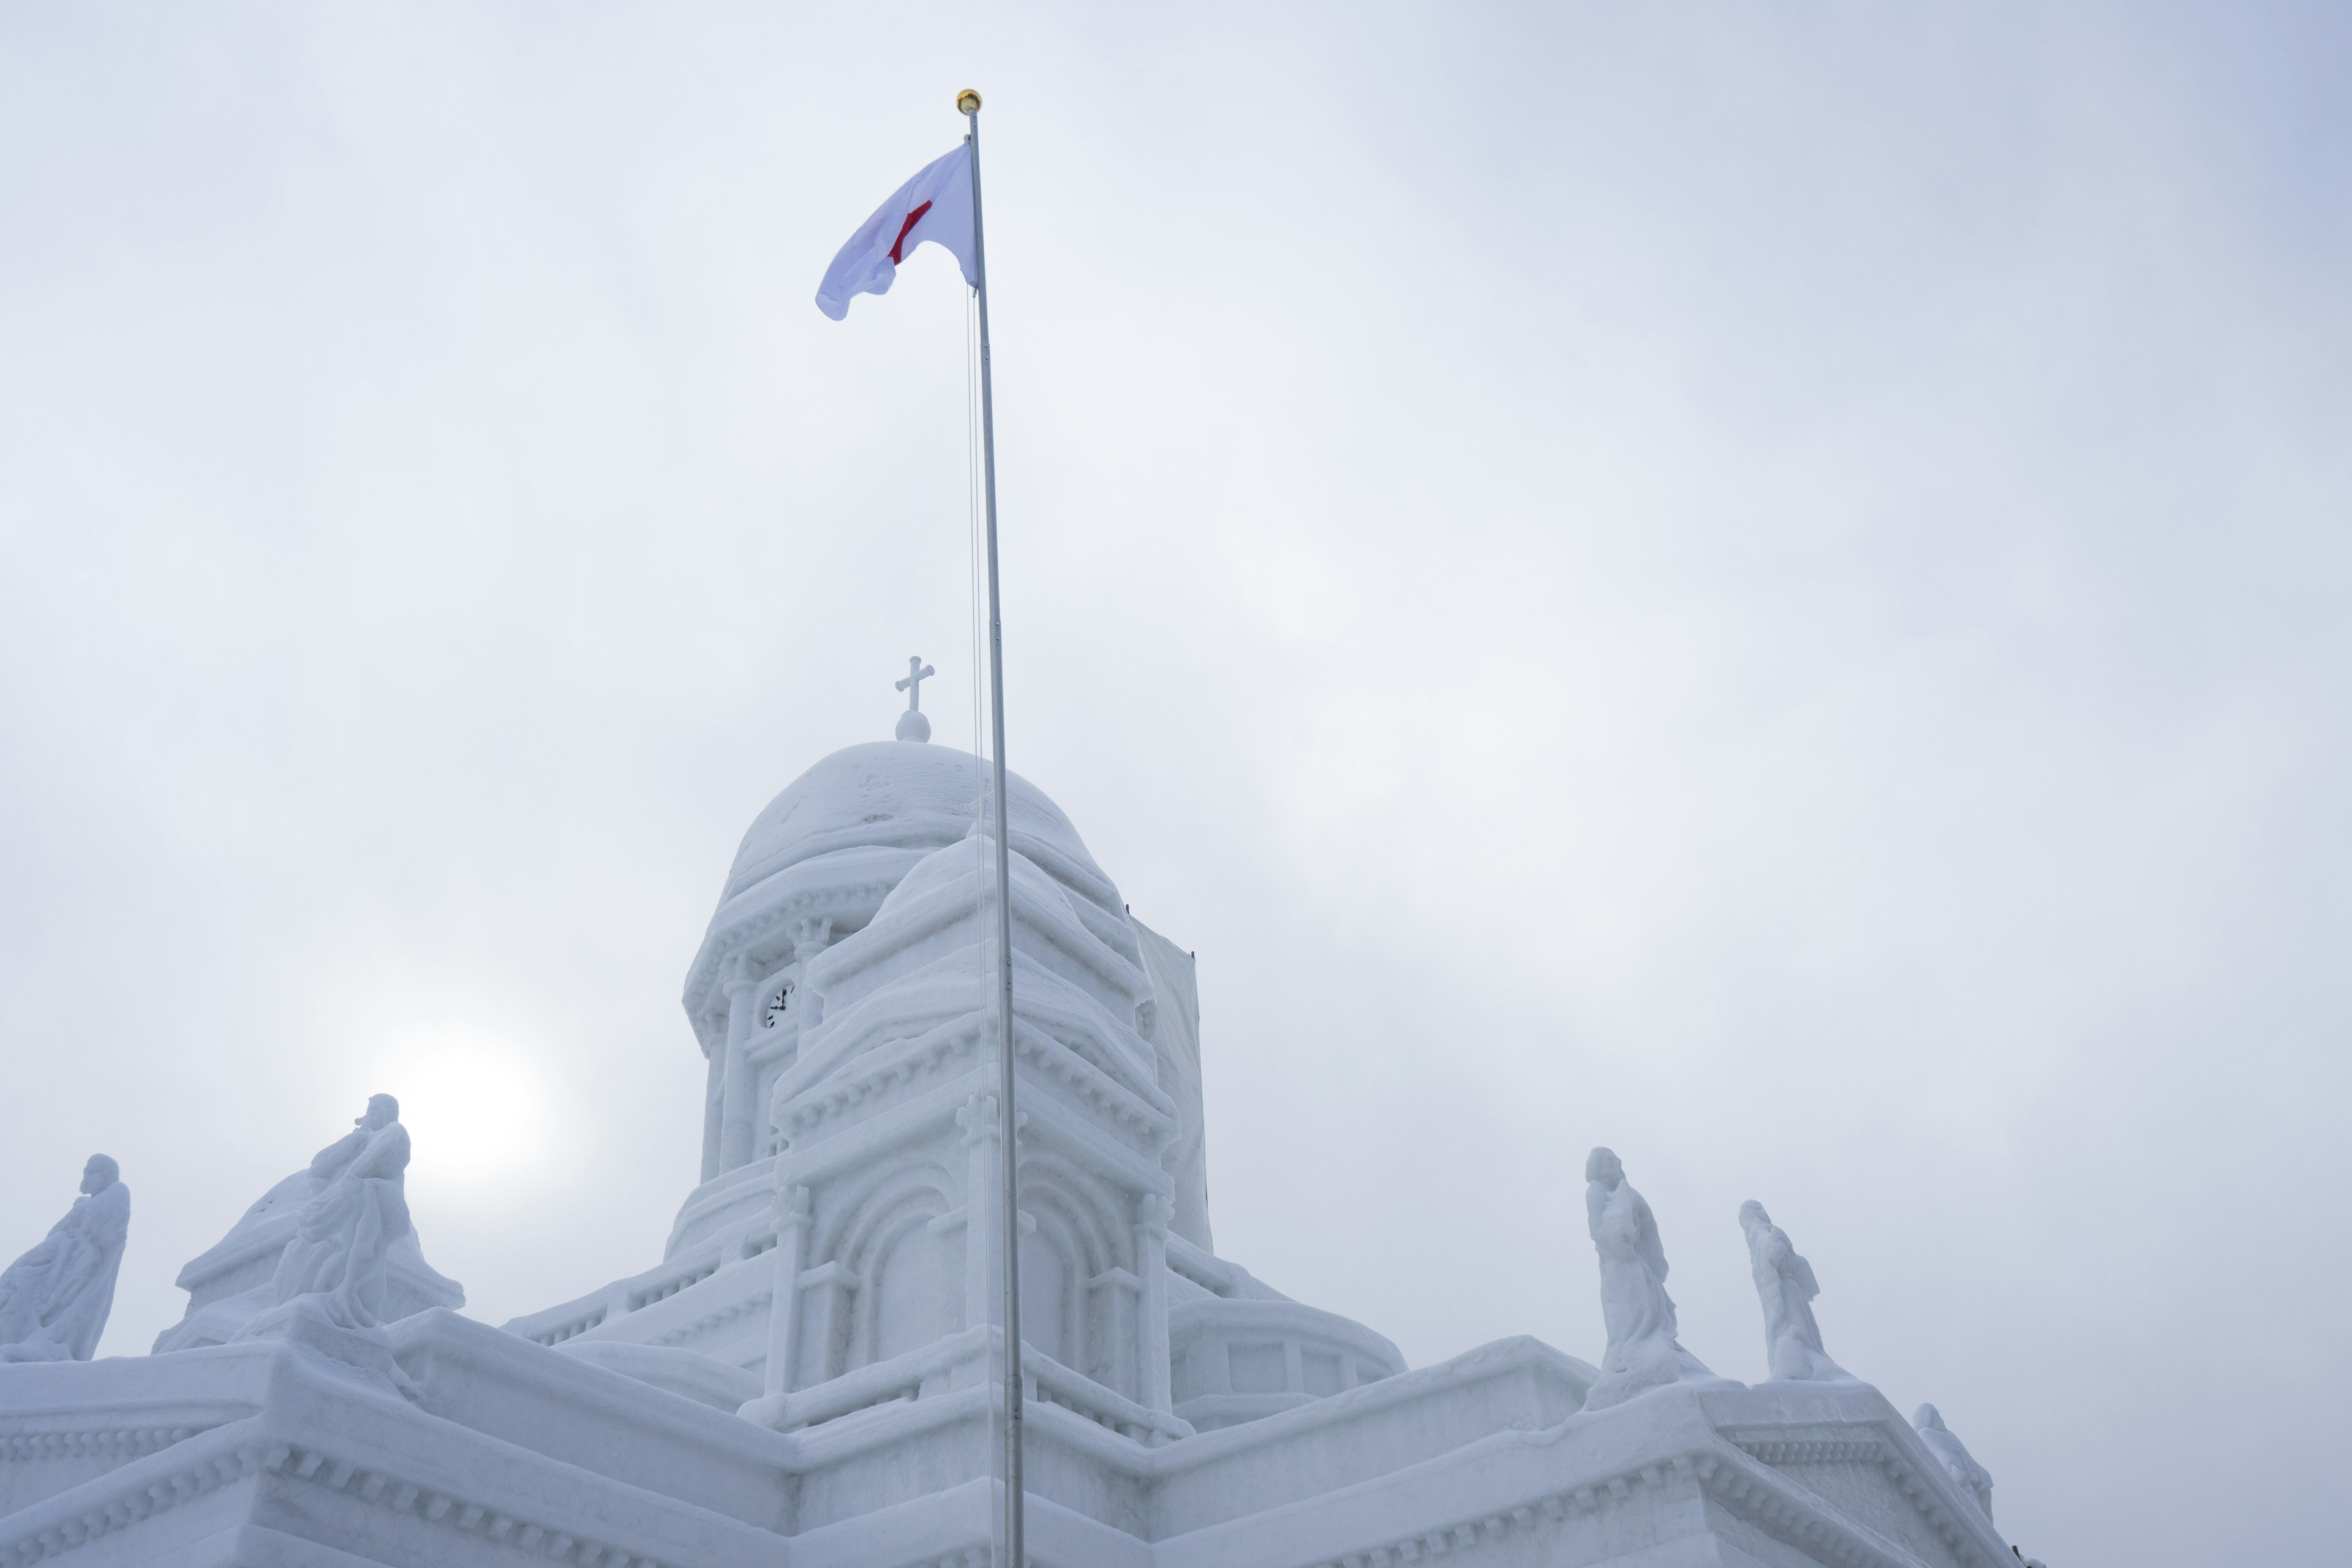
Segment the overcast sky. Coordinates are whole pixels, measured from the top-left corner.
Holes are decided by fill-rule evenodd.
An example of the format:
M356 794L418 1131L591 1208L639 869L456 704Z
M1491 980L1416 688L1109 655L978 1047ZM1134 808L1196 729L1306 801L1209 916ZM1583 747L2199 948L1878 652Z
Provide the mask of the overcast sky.
M1815 1264L1829 1349L1905 1410L1932 1399L1993 1475L2003 1533L2058 1566L2339 1563L2351 1531L2352 1273L2352 19L2340 6L2041 6L7 5L0 33L0 1258L38 1239L95 1148L121 1160L134 1221L105 1352L138 1354L184 1308L175 1271L386 1089L416 1138L409 1189L426 1254L494 1323L651 1266L698 1165L703 1067L676 998L740 836L761 805L823 753L889 734L908 654L930 658L939 741L968 744L973 714L961 289L937 248L835 325L810 300L831 252L885 195L957 139L956 89L985 91L1013 766L1060 802L1139 917L1199 953L1218 1248L1286 1292L1366 1321L1422 1364L1523 1331L1593 1360L1603 1345L1580 1168L1606 1142L1657 1211L1688 1347L1730 1376L1765 1373L1737 1206L1759 1197Z

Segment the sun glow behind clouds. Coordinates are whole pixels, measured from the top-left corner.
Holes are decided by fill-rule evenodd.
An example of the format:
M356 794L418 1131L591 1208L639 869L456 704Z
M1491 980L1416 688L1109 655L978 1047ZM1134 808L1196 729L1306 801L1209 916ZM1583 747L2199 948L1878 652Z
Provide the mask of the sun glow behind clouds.
M469 1210L496 1207L542 1190L560 1174L561 1155L555 1133L559 1081L533 1055L492 1031L462 1023L403 1030L386 1040L371 1060L371 1090L396 1096L415 1146L407 1183L414 1193L459 1198Z

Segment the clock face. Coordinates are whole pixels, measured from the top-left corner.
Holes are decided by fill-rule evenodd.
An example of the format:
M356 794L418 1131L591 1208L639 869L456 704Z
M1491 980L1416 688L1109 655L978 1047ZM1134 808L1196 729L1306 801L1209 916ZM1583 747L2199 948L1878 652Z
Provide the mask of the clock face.
M761 1026L773 1028L788 1011L793 989L790 983L785 983L770 994L763 1005L761 1016Z

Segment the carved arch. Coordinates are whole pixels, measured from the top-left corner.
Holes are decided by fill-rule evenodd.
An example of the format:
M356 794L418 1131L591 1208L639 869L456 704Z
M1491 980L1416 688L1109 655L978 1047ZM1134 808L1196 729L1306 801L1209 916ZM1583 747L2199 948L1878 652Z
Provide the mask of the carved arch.
M1024 1309L1030 1294L1052 1282L1053 1302L1039 1301L1034 1317L1024 1316L1024 1338L1036 1349L1076 1371L1094 1375L1094 1366L1114 1374L1100 1380L1125 1392L1116 1370L1124 1359L1113 1325L1097 1300L1093 1283L1111 1268L1129 1267L1134 1251L1131 1227L1125 1223L1121 1189L1057 1154L1041 1152L1024 1159L1021 1173L1021 1207L1036 1224L1023 1244L1038 1249L1038 1264L1024 1254Z
M1127 1213L1132 1202L1121 1188L1058 1154L1044 1152L1024 1155L1019 1171L1021 1207L1043 1222L1047 1208L1062 1215L1089 1278L1112 1266L1132 1266L1132 1234Z
M823 1210L810 1237L809 1266L836 1259L854 1268L850 1257L863 1246L872 1226L879 1222L901 1194L925 1189L937 1194L944 1211L963 1202L961 1176L945 1163L936 1159L919 1157L866 1173L856 1181L842 1185L822 1206Z
M929 1343L946 1333L951 1306L961 1304L961 1268L950 1268L948 1241L931 1223L947 1210L934 1191L905 1194L866 1231L855 1268L863 1282L857 1292L850 1360L852 1367L882 1361Z
M955 1207L957 1184L946 1164L920 1160L878 1172L850 1187L815 1232L812 1262L837 1261L856 1281L848 1305L847 1342L842 1370L846 1371L929 1341L944 1331L949 1302L961 1300L960 1269L952 1268L947 1240L933 1230L931 1223Z

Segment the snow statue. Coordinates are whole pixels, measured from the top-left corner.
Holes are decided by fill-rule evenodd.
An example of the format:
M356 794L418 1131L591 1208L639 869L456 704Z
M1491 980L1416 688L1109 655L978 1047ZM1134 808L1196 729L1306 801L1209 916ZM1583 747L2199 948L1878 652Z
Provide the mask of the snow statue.
M372 1096L353 1131L322 1152L313 1160L310 1173L326 1184L299 1211L295 1237L280 1256L268 1288L274 1306L312 1297L327 1320L342 1328L363 1331L379 1327L386 1289L391 1246L412 1231L404 1194L404 1172L412 1154L408 1134L399 1121L397 1100L387 1094Z
M1664 1284L1668 1269L1654 1216L1643 1197L1625 1181L1621 1161L1606 1147L1593 1149L1586 1163L1589 1229L1598 1250L1607 1342L1600 1377L1583 1402L1586 1410L1604 1409L1654 1388L1686 1380L1714 1380L1715 1374L1677 1342L1676 1311Z
M340 1365L341 1372L414 1399L418 1391L393 1356L392 1342L382 1326L393 1247L413 1233L404 1187L411 1144L393 1096L374 1094L352 1131L315 1157L309 1173L322 1184L297 1214L293 1236L278 1257L271 1279L256 1291L265 1307L236 1337L239 1341L275 1338L290 1341Z
M280 1303L274 1287L289 1255L303 1249L304 1215L355 1157L366 1134L364 1116L357 1131L320 1152L309 1164L275 1184L244 1214L221 1241L185 1266L176 1282L191 1295L184 1319L159 1336L152 1349L158 1353L226 1342L239 1337L258 1315ZM466 1300L461 1287L426 1264L412 1225L390 1240L384 1264L383 1290L368 1309L379 1322L391 1322L433 1307L459 1308ZM397 1103L382 1096L394 1117ZM397 1136L404 1152L405 1135Z
M1769 1378L1789 1381L1840 1381L1852 1376L1827 1356L1810 1302L1820 1293L1816 1279L1807 1260L1795 1252L1787 1234L1773 1224L1760 1203L1749 1199L1738 1213L1749 1249L1752 1274L1763 1308Z
M1935 1405L1923 1403L1914 1415L1914 1425L1925 1445L1933 1452L1962 1492L1973 1499L1990 1521L1991 1515L1992 1478L1973 1458L1958 1437L1948 1429Z
M105 1154L95 1154L87 1162L79 1197L46 1237L0 1275L0 1362L89 1361L92 1356L110 1313L127 1233L130 1206L129 1190L120 1182L118 1163Z

